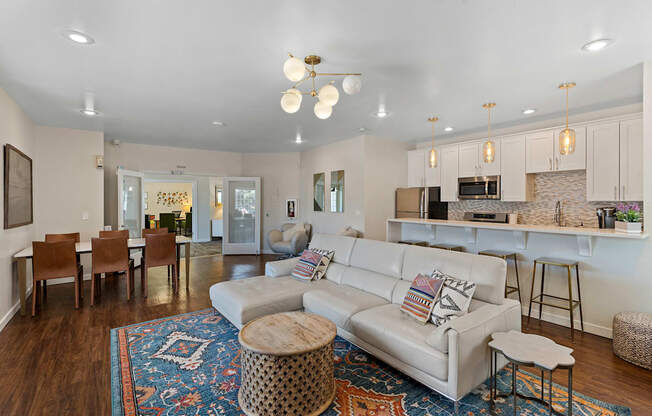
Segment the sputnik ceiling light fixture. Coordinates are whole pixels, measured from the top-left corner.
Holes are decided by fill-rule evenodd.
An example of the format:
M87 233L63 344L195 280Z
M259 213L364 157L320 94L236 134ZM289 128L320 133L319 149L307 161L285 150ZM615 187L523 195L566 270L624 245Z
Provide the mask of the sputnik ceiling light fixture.
M346 94L351 95L358 93L361 88L361 73L319 73L315 71L315 66L321 63L322 58L315 55L310 55L305 57L303 62L289 53L289 57L285 62L283 66L283 71L286 77L291 81L295 83L291 88L282 93L282 97L280 103L283 110L288 113L294 113L298 111L301 105L303 95L309 95L318 99L314 106L314 112L317 117L321 119L326 119L330 117L332 113L332 107L339 101L339 90L333 85L334 80L316 90L316 77L321 76L344 76L342 84L342 89ZM302 83L311 79L312 85L310 92L303 92L296 88Z
M488 110L488 137L483 146L483 158L485 163L493 163L495 156L495 143L491 139L491 109L495 107L496 103L491 102L489 103L485 103L482 107Z
M439 118L434 116L427 119L431 123L432 127L432 134L431 149L429 155L429 168L433 168L437 167L437 156L436 151L434 146L435 138L435 123L439 120L437 119Z
M574 130L568 127L568 115L569 111L568 98L569 89L575 87L577 83L571 82L567 82L559 85L559 89L566 89L566 128L560 132L559 137L559 153L562 155L567 155L572 154L575 150L575 143L576 135Z

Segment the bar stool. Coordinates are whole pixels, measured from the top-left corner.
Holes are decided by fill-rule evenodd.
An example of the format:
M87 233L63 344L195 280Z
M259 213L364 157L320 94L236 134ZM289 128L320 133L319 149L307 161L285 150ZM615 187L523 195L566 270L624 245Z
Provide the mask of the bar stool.
M432 244L431 243L430 248L435 248L453 251L463 252L464 251L464 247L459 245L442 243L435 243L437 244Z
M518 293L518 299L521 304L520 284L520 280L518 271L517 260L517 254L513 252L497 250L485 250L480 252L477 254L488 256L501 258L507 262L508 262L508 259L512 259L514 264L516 281L516 286L509 286L506 278L505 293L505 297L512 293Z
M532 303L539 303L539 319L541 321L543 305L548 306L569 311L570 317L571 339L574 340L574 320L573 311L575 307L579 307L581 330L582 334L584 331L581 298L579 269L579 265L577 261L551 258L539 258L534 260L528 317L527 325L529 325L531 315ZM546 265L566 268L569 298L565 298L544 293L544 289L545 271ZM542 267L540 294L533 298L533 293L536 275L536 265L541 263ZM572 281L572 268L575 268L576 275L578 300L573 300ZM568 306L562 306L544 302L544 297L547 297L568 302Z
M413 240L400 240L399 242L398 240L398 244L414 245L417 246L428 247L428 243L427 241Z

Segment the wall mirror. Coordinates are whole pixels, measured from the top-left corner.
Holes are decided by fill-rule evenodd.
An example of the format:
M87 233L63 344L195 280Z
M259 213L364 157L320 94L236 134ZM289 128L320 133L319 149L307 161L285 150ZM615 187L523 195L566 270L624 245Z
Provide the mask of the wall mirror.
M313 208L315 212L323 212L325 203L325 173L317 173L313 175Z
M343 212L344 204L344 170L339 170L337 171L332 171L330 181L330 211L333 212L339 213Z

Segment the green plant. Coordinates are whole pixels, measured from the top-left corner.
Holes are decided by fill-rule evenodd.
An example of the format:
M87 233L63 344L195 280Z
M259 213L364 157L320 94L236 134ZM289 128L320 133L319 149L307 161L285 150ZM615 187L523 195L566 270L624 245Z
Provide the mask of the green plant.
M638 204L634 203L630 205L631 204L622 204L622 203L618 205L616 212L616 218L620 221L636 223L634 222L640 222L641 218L640 208Z

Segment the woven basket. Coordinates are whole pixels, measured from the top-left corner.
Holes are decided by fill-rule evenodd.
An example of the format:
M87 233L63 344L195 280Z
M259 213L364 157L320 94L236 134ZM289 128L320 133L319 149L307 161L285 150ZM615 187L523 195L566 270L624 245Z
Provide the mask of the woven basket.
M615 354L619 357L629 362L647 369L652 369L652 314L635 312L620 312L614 317L613 324L613 349Z

